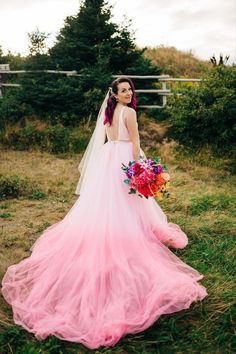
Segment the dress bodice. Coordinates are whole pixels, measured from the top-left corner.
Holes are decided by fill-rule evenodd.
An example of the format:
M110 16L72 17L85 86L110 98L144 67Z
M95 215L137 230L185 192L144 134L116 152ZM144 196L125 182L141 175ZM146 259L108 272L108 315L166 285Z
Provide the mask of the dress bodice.
M109 135L109 131L110 127L106 124L106 133L108 141L115 141L119 140L124 141L130 141L130 138L129 133L124 121L124 110L125 106L123 106L120 111L118 118L118 122L117 127L115 134L115 135L117 138L118 139L110 138Z

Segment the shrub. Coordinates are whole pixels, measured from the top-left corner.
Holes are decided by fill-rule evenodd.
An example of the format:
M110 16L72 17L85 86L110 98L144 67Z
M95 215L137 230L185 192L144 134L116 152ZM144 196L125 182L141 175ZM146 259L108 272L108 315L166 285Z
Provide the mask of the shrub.
M0 176L0 199L12 198L16 198L17 197L21 194L24 194L27 188L27 184L28 184L26 180L21 179L17 176L13 176L9 177Z
M41 199L45 197L46 196L44 192L43 193L34 182L30 182L29 180L24 178L20 178L19 176L15 175L7 177L2 175L0 175L0 200L12 198L17 198L21 196L27 197L31 199Z
M11 214L9 213L0 213L0 218L5 219L11 217Z
M36 190L35 188L29 196L30 198L31 199L37 200L45 198L46 194L45 196L45 193L40 190L36 188Z
M49 151L53 153L64 153L69 151L70 135L71 134L69 128L64 127L58 124L58 125L53 126L46 129L42 133L44 136L48 144L47 146L48 150Z
M59 154L64 153L78 153L84 150L87 144L91 134L90 129L83 128L73 129L57 124L53 126L47 126L41 127L39 121L35 122L27 122L25 127L21 128L16 126L9 127L5 131L1 133L1 139L4 146L10 147L19 150L38 149L42 151L47 151L51 153Z
M174 100L173 106L169 109L170 113L170 121L172 125L169 131L170 136L185 146L189 146L195 148L200 148L204 145L211 145L215 151L223 153L232 153L232 147L235 142L235 137L236 125L235 121L236 113L236 66L229 67L219 66L212 69L209 74L198 87L190 87L186 89L184 95Z
M4 128L6 124L13 123L17 122L21 120L25 112L25 105L19 102L17 94L12 92L9 88L8 91L4 92L3 98L0 99L0 129Z
M4 136L4 134L2 140L5 145L16 148L18 150L25 150L29 148L31 146L39 147L43 144L44 138L44 133L38 131L36 125L33 123L28 123L24 128L20 129L16 127L8 134Z

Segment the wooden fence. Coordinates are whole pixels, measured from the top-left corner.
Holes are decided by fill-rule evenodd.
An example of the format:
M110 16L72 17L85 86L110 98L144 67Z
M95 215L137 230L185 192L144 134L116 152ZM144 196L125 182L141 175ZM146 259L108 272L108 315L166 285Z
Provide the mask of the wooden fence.
M162 84L162 89L136 89L135 91L139 93L143 93L147 94L152 93L156 93L162 97L162 105L139 105L140 108L154 108L160 109L164 107L167 103L167 97L173 94L169 88L167 88L167 82L200 82L202 79L195 79L173 78L168 75L126 75L127 76L132 79L142 79L146 80L151 79L155 79ZM4 83L1 80L3 75L7 75L27 73L45 73L61 75L72 76L79 77L84 75L78 74L77 71L67 71L45 70L36 70L32 71L18 70L10 70L9 64L0 64L0 98L2 98L2 88L7 87L20 87L20 84ZM125 75L123 75L112 75L113 78L117 78ZM176 94L181 96L181 93Z

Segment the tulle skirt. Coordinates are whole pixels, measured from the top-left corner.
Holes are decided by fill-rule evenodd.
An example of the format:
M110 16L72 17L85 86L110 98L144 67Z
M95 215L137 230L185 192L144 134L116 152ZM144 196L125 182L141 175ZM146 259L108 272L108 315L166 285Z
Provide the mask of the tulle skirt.
M168 222L164 213L153 198L147 199L128 194L129 187L121 181L126 177L121 169L121 162L127 164L132 158L132 142L117 141L104 144L98 161L82 194L63 220L46 229L33 246L31 255L17 264L9 267L2 281L2 293L8 303L12 306L15 322L34 334L39 339L43 339L52 334L63 340L81 343L92 349L102 346L114 346L125 334L141 332L150 326L163 314L170 314L190 307L191 303L203 299L207 294L206 290L198 281L204 276L185 263L170 251L166 244L179 248L185 247L188 242L187 235L176 225Z

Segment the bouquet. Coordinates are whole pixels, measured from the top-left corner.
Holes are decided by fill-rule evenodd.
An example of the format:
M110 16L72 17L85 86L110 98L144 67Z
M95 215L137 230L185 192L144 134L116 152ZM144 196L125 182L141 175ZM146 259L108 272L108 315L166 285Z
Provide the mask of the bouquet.
M123 181L130 187L129 194L135 194L138 192L138 196L147 198L150 196L156 196L160 199L163 199L163 196L169 196L168 189L170 178L166 164L161 164L161 159L159 157L152 159L147 159L141 156L139 161L130 161L127 166L122 163L122 169L125 173L127 178Z

